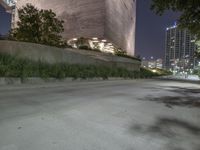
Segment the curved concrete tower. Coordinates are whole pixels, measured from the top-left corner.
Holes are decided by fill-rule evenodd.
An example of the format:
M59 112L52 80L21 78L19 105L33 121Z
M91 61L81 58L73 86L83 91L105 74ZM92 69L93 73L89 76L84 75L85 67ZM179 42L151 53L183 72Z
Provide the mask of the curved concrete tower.
M16 5L17 9L28 3L35 5L38 9L52 9L57 15L61 19L65 21L64 27L65 29L63 36L64 38L69 39L77 37L87 37L89 38L96 37L105 39L113 43L119 47L127 51L128 54L133 56L135 52L135 37L136 15L136 0L18 0Z

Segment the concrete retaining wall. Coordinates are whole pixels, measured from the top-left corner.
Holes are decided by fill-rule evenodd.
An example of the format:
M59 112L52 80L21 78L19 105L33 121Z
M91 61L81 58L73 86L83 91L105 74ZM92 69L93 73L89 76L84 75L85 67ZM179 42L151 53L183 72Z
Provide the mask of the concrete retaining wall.
M13 55L20 58L25 58L36 61L41 61L51 63L62 63L77 64L98 65L105 65L111 67L121 67L126 68L130 70L139 70L140 68L140 61L111 55L112 54L108 54L97 52L83 50L69 49L64 49L53 47L38 44L30 43L23 42L9 41L0 40L0 53L8 54Z
M39 84L52 83L59 82L57 83L61 82L64 83L62 82L70 83L68 82L73 82L78 81L76 82L85 81L92 81L90 82L97 81L109 81L126 80L132 80L134 79L126 78L127 79L121 78L114 78L112 77L107 79L99 78L89 78L85 79L77 78L78 79L70 78L59 79L53 78L49 78L45 79L41 78L33 77L23 79L19 78L2 78L4 77L0 78L0 86L7 85L12 85L29 84ZM136 80L135 78L134 80ZM138 78L137 80L139 80Z

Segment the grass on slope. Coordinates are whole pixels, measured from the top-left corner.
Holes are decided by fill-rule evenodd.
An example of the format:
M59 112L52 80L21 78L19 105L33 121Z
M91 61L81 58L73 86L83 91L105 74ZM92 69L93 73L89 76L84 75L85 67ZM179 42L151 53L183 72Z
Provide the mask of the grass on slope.
M24 78L31 77L52 78L56 78L60 79L68 77L71 77L75 79L78 78L83 78L81 79L100 77L104 79L107 79L108 77L112 77L133 78L149 78L158 75L144 69L141 69L140 73L139 71L128 71L127 69L119 68L112 68L104 66L84 65L74 65L61 63L55 64L50 64L42 62L37 62L26 59L20 59L13 56L2 54L0 54L0 77L17 77Z

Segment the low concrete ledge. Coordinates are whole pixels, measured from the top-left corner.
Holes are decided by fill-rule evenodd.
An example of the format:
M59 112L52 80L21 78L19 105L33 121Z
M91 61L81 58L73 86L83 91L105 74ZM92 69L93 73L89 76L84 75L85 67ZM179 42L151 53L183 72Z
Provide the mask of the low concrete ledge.
M164 77L154 77L154 79L166 81L174 81L187 83L191 83L200 84L200 80L193 80L185 79L171 78L167 76L162 76Z
M78 50L67 48L65 49L48 46L39 44L23 42L0 40L0 53L4 54L8 54L19 58L23 58L35 61L39 61L46 62L52 64L57 63L61 63L76 64L101 66L116 67L127 68L125 69L139 71L140 69L141 63L139 60L135 60L127 58L111 55L104 53L96 52L94 51Z
M75 79L73 78L66 78L62 79L50 78L45 79L37 77L25 78L24 79L20 78L7 78L1 77L0 80L0 86L5 85L12 85L29 84L39 84L55 82L64 82L81 81L103 81L107 80L107 81L124 80L132 80L134 79L126 78L127 79L123 78L116 78L112 77L107 79L99 78L88 78L84 79L80 78Z
M0 85L4 85L13 84L21 84L22 83L20 78L0 78Z

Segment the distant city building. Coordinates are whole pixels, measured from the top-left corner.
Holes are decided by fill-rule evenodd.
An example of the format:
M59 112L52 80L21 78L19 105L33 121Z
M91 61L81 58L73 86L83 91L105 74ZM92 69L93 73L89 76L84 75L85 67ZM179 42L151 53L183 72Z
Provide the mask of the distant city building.
M7 12L11 14L12 16L11 24L11 28L13 28L15 23L15 9L16 1L18 0L0 0L0 5L3 6L3 7L6 11Z
M154 69L152 68L162 69L163 67L163 60L162 59L152 60L154 59L148 60L143 59L142 62L142 67L147 68Z
M147 61L147 60L143 58L141 64L142 67L147 68L149 67L149 61Z
M163 59L157 59L156 62L156 68L161 69L163 69Z
M16 0L0 0L0 5L4 7L5 8L7 12L11 12L13 8L14 7L15 7Z
M167 69L177 72L188 72L192 70L193 70L197 63L196 59L195 61L194 53L197 49L197 45L195 43L195 37L192 35L191 35L189 31L185 29L186 30L179 29L176 24L174 26L166 28L165 55L165 63L164 67Z

